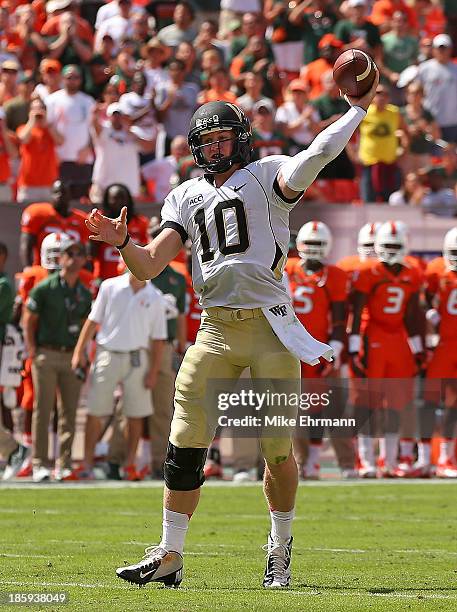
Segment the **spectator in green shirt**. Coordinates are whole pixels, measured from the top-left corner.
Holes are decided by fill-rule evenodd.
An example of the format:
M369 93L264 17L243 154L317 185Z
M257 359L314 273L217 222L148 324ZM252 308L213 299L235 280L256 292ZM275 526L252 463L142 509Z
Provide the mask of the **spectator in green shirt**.
M403 102L403 97L401 93L397 88L397 83L401 72L416 62L419 50L418 39L408 34L408 23L406 14L400 11L395 11L392 17L392 30L382 36L383 56L383 60L380 66L381 74L389 81L391 90L391 99L394 104L399 104Z
M24 318L24 330L27 352L32 361L32 373L35 396L35 403L32 421L33 449L33 481L38 482L49 480L51 474L47 464L48 460L48 431L50 416L54 405L57 388L61 399L58 403L58 430L60 446L60 454L56 464L55 480L63 480L71 474L72 463L71 452L75 429L76 412L82 380L76 376L71 367L71 357L82 326L91 308L91 293L79 282L79 274L86 261L85 247L69 238L61 241L59 262L60 272L53 273L31 290Z
M6 324L10 322L13 313L14 297L14 291L10 280L4 271L8 254L7 246L3 243L0 243L0 345L3 341L5 332Z
M335 27L334 32L337 38L343 42L345 46L343 50L354 48L361 49L373 57L378 63L382 48L381 43L381 39L378 27L369 21L366 16L367 12L367 4L366 0L348 0L347 5L349 18L338 22Z

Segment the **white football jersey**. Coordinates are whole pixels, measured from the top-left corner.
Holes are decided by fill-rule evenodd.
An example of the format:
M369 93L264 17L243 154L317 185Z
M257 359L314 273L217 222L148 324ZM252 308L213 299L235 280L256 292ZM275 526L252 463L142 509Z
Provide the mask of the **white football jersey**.
M188 236L192 242L192 267L193 285L203 307L222 306L237 308L252 308L290 302L290 298L282 281L282 275L287 256L289 241L289 213L299 198L289 202L281 198L274 186L279 169L290 158L286 156L269 156L239 169L219 188L203 177L192 179L175 188L166 198L162 210L162 226L177 229L184 239Z

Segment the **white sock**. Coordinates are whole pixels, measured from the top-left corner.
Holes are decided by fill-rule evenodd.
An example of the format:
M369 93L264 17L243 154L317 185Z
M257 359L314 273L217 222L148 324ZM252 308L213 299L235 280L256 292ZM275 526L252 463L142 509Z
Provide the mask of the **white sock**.
M163 508L163 526L162 539L159 546L169 552L171 551L175 551L181 554L183 553L184 543L188 528L189 520L189 516L186 514L176 512Z
M271 535L272 539L281 543L285 543L291 538L292 521L295 514L295 508L287 512L272 510L270 510L271 524Z
M399 434L395 433L385 433L385 445L386 449L385 464L386 468L391 469L397 467L398 448L399 438Z
M363 467L374 467L374 441L372 437L361 434L359 434L357 438L358 448L359 457Z
M378 442L379 446L379 458L380 464L385 464L386 460L386 443L385 438L381 437Z
M438 463L445 463L449 460L453 458L454 454L454 440L445 439L440 442L440 452L439 456Z
M413 440L404 438L405 439L400 439L400 457L402 458L406 458L411 459L413 456L414 441Z
M311 443L309 446L309 451L307 461L307 468L309 469L314 468L315 465L319 465L320 460L320 456L322 444L315 444Z
M151 440L148 438L141 438L139 442L139 447L137 453L137 461L138 469L141 470L146 466L150 467L152 462L151 447Z
M418 465L430 465L431 461L431 442L418 441Z

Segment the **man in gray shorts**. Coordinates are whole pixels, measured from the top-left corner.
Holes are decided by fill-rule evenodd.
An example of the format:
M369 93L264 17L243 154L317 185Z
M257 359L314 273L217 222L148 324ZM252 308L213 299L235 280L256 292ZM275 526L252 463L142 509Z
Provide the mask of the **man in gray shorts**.
M143 418L151 415L153 411L150 391L156 384L164 343L167 337L166 316L166 303L160 292L150 283L138 280L130 272L117 277L105 280L100 286L100 290L80 335L72 359L72 367L76 371L87 366L86 347L99 327L96 338L97 348L96 355L91 367L88 394L88 413L85 435L85 465L82 472L72 474L72 479L91 477L94 460L94 450L102 430L102 419L112 414L114 406L113 395L118 383L123 385L123 411L127 419L127 456L124 471L126 479L138 480L135 464L135 457L143 426Z

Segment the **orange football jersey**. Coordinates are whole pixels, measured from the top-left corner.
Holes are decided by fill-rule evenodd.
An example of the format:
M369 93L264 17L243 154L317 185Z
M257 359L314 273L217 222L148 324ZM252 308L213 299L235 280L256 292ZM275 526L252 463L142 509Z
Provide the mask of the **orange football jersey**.
M284 272L289 276L292 269L302 261L301 258L297 257L290 257L289 259L288 257L284 270Z
M18 293L23 304L25 304L31 290L39 283L47 277L50 271L38 265L26 267L19 275ZM79 278L82 284L91 291L93 291L93 275L88 269L82 269L79 274Z
M199 303L199 299L193 288L190 275L186 275L186 310L187 332L187 341L192 344L195 343L197 333L199 329L200 325L202 309L201 305Z
M369 316L369 328L373 325L392 332L404 329L403 321L409 299L415 293L420 290L422 282L422 275L416 267L408 268L403 267L398 275L394 275L382 262L376 262L372 267L362 269L354 284L354 289L363 293L367 294L367 305Z
M457 271L445 270L440 273L430 272L427 268L426 279L426 288L428 292L438 297L438 310L441 317L439 325L440 342L451 341L457 341Z
M40 265L40 252L41 244L44 238L51 233L62 231L79 242L87 243L88 239L88 231L85 224L85 220L87 216L84 212L76 209L71 209L69 216L64 217L58 213L50 203L35 203L26 207L22 213L21 222L21 232L37 237L34 247L34 256L33 265Z
M99 242L97 254L94 258L94 277L103 280L114 277L118 275L118 265L121 259L119 252L116 248L103 242ZM127 227L132 240L139 245L144 245L148 243L147 230L149 225L149 221L144 215L135 215L129 222Z
M315 273L308 274L299 261L289 272L289 280L292 298L292 304L297 316L309 332L317 339L324 342L328 340L332 325L331 318L331 302L339 302L347 300L348 290L347 276L344 271L333 265L327 265Z

